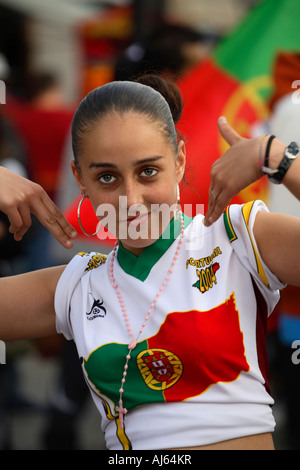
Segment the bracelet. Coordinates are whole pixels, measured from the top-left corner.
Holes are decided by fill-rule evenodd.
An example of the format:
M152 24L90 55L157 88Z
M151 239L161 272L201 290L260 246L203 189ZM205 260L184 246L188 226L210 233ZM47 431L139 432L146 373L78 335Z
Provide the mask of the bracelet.
M272 134L269 138L267 145L265 154L264 165L262 166L262 170L264 174L270 175L274 175L277 171L277 169L273 170L269 168L269 157L271 145L272 142L275 138L274 134L273 136Z
M267 169L269 165L269 157L271 145L272 142L275 138L274 134L273 136L272 134L269 138L266 149L264 164L264 165Z

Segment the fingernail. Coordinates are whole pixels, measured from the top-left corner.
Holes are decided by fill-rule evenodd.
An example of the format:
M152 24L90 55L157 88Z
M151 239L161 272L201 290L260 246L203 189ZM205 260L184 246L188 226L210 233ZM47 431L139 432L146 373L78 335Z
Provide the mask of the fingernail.
M209 226L211 225L213 221L212 217L208 217L210 218L205 218L204 221L204 225L208 227Z
M77 237L77 233L74 229L71 233L71 237L73 238Z
M69 248L73 246L73 242L71 240L67 240L66 243L66 247Z

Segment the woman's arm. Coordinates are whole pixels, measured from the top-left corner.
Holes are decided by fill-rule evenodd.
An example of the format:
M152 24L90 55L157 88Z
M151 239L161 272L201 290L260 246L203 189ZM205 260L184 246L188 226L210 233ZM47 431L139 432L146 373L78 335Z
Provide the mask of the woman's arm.
M54 297L57 284L60 277L65 267L59 266L10 277L0 278L0 339L6 341L31 338L37 338L50 335L56 333L55 322Z
M258 212L254 223L253 232L258 248L263 260L268 267L278 278L283 283L296 286L300 286L300 218L291 216L264 212Z
M0 167L0 210L8 216L11 225L9 231L14 234L15 240L20 241L30 226L31 224L31 213L36 216L39 220L65 248L69 248L73 246L72 239L76 237L76 232L52 201L42 187L22 177L11 172L4 167Z
M208 210L205 219L205 224L210 225L218 219L233 197L249 185L260 179L264 174L261 168L260 159L264 156L268 139L260 137L252 139L247 139L243 138L232 129L223 117L218 120L218 125L220 133L231 147L227 152L214 162L211 168L211 180ZM281 182L300 200L300 155L292 164ZM278 139L274 139L271 145L271 149L269 161L269 169L276 169L281 161L283 157L286 145Z
M231 146L225 154L212 165L211 174L211 191L208 210L205 221L206 225L213 223L222 213L232 198L243 189L263 176L261 165L262 156L264 156L268 139L260 137L253 139L244 139L232 129L224 119L220 118L218 122L220 133ZM300 286L300 218L264 212L258 212L253 229L256 242L261 256L265 263L281 282L292 285ZM282 183L300 200L300 157L297 157L283 178ZM269 169L276 169L281 161L287 146L278 139L274 139L272 143L269 161Z

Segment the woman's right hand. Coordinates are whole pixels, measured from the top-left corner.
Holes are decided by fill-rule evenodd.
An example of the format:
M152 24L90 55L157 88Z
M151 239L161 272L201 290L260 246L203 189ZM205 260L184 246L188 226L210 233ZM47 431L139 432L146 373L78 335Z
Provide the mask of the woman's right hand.
M31 214L35 215L42 225L46 227L55 238L66 248L71 248L73 244L72 240L77 236L76 232L50 198L41 186L21 176L15 174L3 167L0 167L0 210L6 214L10 222L9 231L13 234L16 241L20 241L31 225Z

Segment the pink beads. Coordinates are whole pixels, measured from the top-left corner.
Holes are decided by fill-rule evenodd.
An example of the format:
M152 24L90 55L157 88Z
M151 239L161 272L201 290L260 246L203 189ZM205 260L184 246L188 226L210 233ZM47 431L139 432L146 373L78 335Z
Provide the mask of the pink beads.
M137 341L133 339L133 341L132 339L128 347L128 348L130 351L134 349L136 347Z
M124 366L123 378L121 380L121 387L119 390L120 396L119 405L115 408L119 413L120 425L122 429L124 425L124 416L127 412L127 409L123 407L122 397L124 393L124 386L126 379L129 359L131 359L131 351L136 348L137 342L145 327L150 315L155 307L161 294L170 278L179 255L182 246L184 234L184 223L182 214L180 211L181 229L181 233L178 242L177 248L167 275L165 277L159 290L151 303L144 320L139 331L136 339L131 339L128 348L129 352L126 356L126 362ZM118 289L118 285L115 280L114 273L114 263L118 242L116 242L112 254L109 272L110 279L120 304L121 310L122 310L129 337L133 336L131 329L130 323L124 302L123 301L121 293Z

